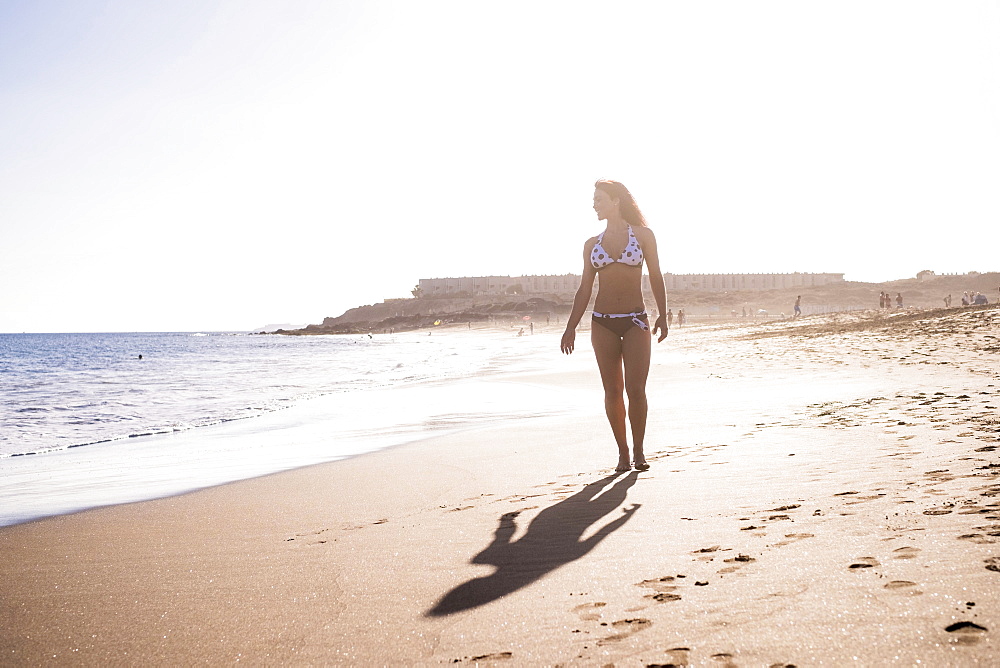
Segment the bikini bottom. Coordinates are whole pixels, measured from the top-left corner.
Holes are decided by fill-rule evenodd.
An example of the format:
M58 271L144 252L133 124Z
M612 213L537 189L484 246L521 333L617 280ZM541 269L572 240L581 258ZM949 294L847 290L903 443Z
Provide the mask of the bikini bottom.
M623 338L626 333L631 327L635 326L645 331L649 331L648 316L644 310L636 312L621 314L605 314L594 311L592 317L592 323L599 325L611 331L620 338Z

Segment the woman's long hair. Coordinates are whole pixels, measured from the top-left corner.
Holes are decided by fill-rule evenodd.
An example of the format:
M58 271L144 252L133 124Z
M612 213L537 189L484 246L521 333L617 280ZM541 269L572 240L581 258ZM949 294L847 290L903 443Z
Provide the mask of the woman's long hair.
M599 189L605 192L614 199L619 199L619 210L622 217L629 225L635 226L648 227L648 225L634 198L627 188L622 183L612 180L602 179L595 182L595 188Z

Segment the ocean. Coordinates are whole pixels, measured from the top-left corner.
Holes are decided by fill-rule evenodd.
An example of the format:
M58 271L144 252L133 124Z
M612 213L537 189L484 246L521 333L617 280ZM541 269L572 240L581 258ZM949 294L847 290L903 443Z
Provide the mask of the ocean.
M573 409L574 401L515 378L543 368L542 359L559 354L556 333L518 337L514 331L453 329L368 336L294 336L211 333L0 334L0 526L98 506L156 498L305 465L331 461L491 421L560 414Z

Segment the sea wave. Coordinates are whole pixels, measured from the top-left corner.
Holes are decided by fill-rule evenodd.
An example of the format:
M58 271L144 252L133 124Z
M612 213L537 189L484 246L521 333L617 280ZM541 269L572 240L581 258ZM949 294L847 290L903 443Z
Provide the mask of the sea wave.
M46 453L178 432L258 417L319 396L495 372L518 359L506 333L469 332L462 335L426 336L419 333L367 336L284 337L219 333L0 335L0 366L8 370L0 376L0 394L6 399L0 407L0 459Z
M572 394L517 380L518 373L534 370L538 357L556 349L553 341L513 341L502 332L419 339L409 334L369 345L348 339L311 342L296 337L246 345L234 344L216 348L210 356L233 371L251 357L260 373L234 377L206 367L204 350L175 363L202 376L200 386L184 390L184 377L154 380L161 412L180 408L186 423L158 428L142 418L143 401L127 408L121 402L65 401L61 407L76 415L106 410L105 416L137 415L125 436L71 440L83 433L51 419L58 411L36 413L59 429L67 429L67 442L38 441L46 447L22 447L0 459L0 526L105 505L151 499L302 466L331 461L495 421L539 418L573 409ZM254 419L222 416L194 427L191 416L207 412L197 401L229 394L227 406L258 406ZM268 388L275 405L284 409L260 410L259 388ZM112 383L100 386L118 393L128 384ZM106 425L110 433L121 433L122 422ZM185 337L189 341L207 342L217 337ZM98 417L88 417L86 426L93 429ZM48 373L59 379L59 369Z

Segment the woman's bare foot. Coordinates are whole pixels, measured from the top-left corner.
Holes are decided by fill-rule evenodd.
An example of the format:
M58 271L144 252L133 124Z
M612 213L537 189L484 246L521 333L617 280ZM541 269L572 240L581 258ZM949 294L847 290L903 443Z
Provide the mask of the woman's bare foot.
M646 461L643 452L640 450L636 450L634 454L634 465L636 470L643 471L648 470L650 467Z
M631 467L628 455L620 456L618 464L616 468L616 472L627 472L631 470Z

